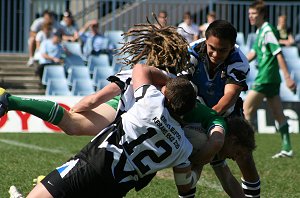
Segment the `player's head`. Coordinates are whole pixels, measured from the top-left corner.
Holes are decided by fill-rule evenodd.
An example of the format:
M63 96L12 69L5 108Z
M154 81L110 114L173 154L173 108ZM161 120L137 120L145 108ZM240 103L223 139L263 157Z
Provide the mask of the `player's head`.
M237 32L233 25L227 21L223 20L216 20L210 24L205 32L206 41L207 49L207 53L210 60L213 64L219 64L225 61L234 47L234 46L236 42Z
M254 3L250 5L248 12L249 21L251 25L255 25L255 26L259 27L263 24L265 19L267 15L267 12L266 7L263 1L255 1Z
M125 38L132 37L135 39L125 43L120 52L119 55L126 55L127 57L123 58L126 65L134 65L142 60L146 60L146 64L150 66L154 66L172 73L180 72L187 69L186 67L190 57L188 53L188 42L181 35L177 33L177 27L172 26L158 27L151 23L150 24L149 19L147 24L138 24L134 26L136 27L123 34ZM157 19L155 15L154 16L157 22Z
M252 127L245 119L239 117L235 117L233 118L229 118L227 121L228 129L226 134L225 139L224 145L219 154L221 158L229 158L234 160L237 158L242 157L247 153L251 152L256 148L254 136L254 131Z
M166 86L163 87L162 91L164 94L166 98L166 105L169 111L170 111L180 116L188 112L194 108L195 107L196 99L196 92L193 86L190 81L182 77L178 77L171 79L167 82Z

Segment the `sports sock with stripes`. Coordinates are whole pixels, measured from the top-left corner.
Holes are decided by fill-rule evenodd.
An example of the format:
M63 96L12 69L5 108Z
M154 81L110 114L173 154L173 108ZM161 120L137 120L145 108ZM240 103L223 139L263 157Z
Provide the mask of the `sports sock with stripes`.
M279 130L279 131L281 135L282 141L282 150L289 151L292 149L290 141L289 131L289 127L287 122L284 122L286 123L280 125Z
M260 180L259 180L255 182L250 182L246 181L242 178L241 177L242 182L242 186L245 196L246 197L259 198L260 196Z
M53 124L57 125L61 120L64 114L64 109L56 103L48 100L35 99L29 98L25 98L14 96L9 96L8 99L9 103L8 110L17 110L26 112L36 116L40 118L45 121L47 121Z

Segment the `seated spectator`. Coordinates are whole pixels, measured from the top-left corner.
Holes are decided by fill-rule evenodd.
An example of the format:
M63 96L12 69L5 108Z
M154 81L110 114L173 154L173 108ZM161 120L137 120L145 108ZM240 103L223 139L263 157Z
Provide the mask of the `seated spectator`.
M34 62L34 58L33 58L36 47L36 36L38 32L42 29L42 25L45 23L52 23L53 25L53 32L57 31L61 31L61 27L59 23L58 24L54 17L54 13L48 10L45 10L42 15L42 17L35 19L30 28L30 36L28 41L29 59L27 63L27 66L32 66Z
M210 23L211 23L216 20L216 15L214 11L212 11L208 13L207 16L207 22L203 24L200 26L199 25L199 30L201 34L202 38L205 38L205 32Z
M86 23L80 30L79 32L79 36L81 40L83 43L83 53L84 57L83 58L86 62L89 55L98 55L102 53L109 53L110 51L111 50L115 48L115 46L110 44L109 43L108 47L104 41L105 38L104 35L99 32L98 27L99 29L99 24L97 20L95 19L96 20L91 20ZM90 29L90 31L86 30Z
M63 48L61 44L62 37L62 33L58 31L59 32L54 33L52 39L49 39L42 42L39 50L41 55L40 54L39 65L36 70L36 75L37 75L42 79L44 67L47 65L53 65L57 64L58 65L63 64L64 61L63 58L65 55L64 49Z
M160 11L158 14L157 18L158 22L158 23L153 24L158 28L167 26L167 12L165 11Z
M190 43L196 40L198 40L199 36L199 33L198 26L192 22L191 14L190 12L186 12L184 13L183 22L178 25L178 33L180 34Z
M63 41L68 41L73 42L78 41L79 36L78 31L79 29L73 17L71 12L69 11L65 11L63 14L63 20L59 23L62 25L63 29Z
M287 27L286 20L286 15L280 15L278 18L277 30L279 31L279 42L281 46L289 46L294 45L295 42L294 37L292 34L291 28Z
M36 48L34 56L34 60L36 60L38 61L40 57L39 49L42 42L48 39L50 39L52 38L54 33L52 31L52 23L50 22L46 22L48 23L44 23L42 27L42 30L39 31L36 36Z

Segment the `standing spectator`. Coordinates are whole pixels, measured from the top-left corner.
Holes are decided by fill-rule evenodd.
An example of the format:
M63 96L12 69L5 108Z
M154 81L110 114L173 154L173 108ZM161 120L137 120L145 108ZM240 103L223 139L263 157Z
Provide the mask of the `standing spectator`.
M158 14L157 18L158 22L158 23L153 24L158 28L165 27L167 26L167 12L165 11L160 11Z
M39 49L42 42L48 39L51 39L53 37L52 24L51 22L47 22L49 23L44 23L42 27L42 30L39 31L36 36L36 48L34 56L34 60L36 61L37 59L37 62L40 58L40 54Z
M55 20L54 15L54 13L48 10L45 10L42 15L42 17L35 19L30 28L30 36L28 41L29 59L27 63L27 66L32 66L34 62L34 58L33 58L36 47L36 39L35 41L36 35L42 28L43 23L52 23L53 25L53 32L60 31L61 31L61 27L59 23Z
M63 62L64 50L61 44L62 37L62 33L58 31L53 35L52 39L46 40L43 42L42 43L39 50L40 50L41 57L39 60L39 65L36 70L36 74L39 75L40 79L42 79L44 67L47 65L60 64L64 63Z
M107 42L107 38L99 32L98 27L99 29L99 24L97 20L95 19L96 20L91 20L89 21L80 29L79 34L81 41L82 39L83 45L83 53L85 61L87 61L88 56L91 55L98 55L101 53L106 53L114 48L114 46L108 43ZM87 32L87 31L89 27L90 31Z
M59 23L62 25L64 34L63 35L63 40L66 41L74 42L78 40L79 36L78 31L79 29L73 17L71 12L69 11L65 11L63 14L63 20Z
M286 20L286 15L280 15L278 18L277 30L279 31L279 42L281 46L290 46L294 44L295 40L294 41L294 36L292 34L291 28L287 27Z
M283 110L279 93L281 80L279 70L279 65L283 73L287 87L291 90L296 90L296 84L291 78L279 44L277 30L266 21L265 22L266 14L266 8L263 2L257 1L250 6L248 11L250 24L257 26L257 38L252 49L247 56L248 61L252 61L257 56L258 70L258 74L251 89L246 97L244 105L245 118L250 121L257 109L265 97L268 104L271 108L274 118L279 124L279 129L282 139L281 151L273 156L272 158L287 157L292 157L293 153L289 135L289 127L287 121L287 119L283 113Z
M199 35L198 25L197 27L197 25L193 23L190 12L185 12L184 15L183 19L184 21L178 25L178 33L180 34L190 43L198 39Z
M199 30L201 34L202 37L205 38L205 32L210 23L211 23L216 20L216 15L214 11L212 11L208 13L207 16L207 22L203 24L200 26L199 25Z

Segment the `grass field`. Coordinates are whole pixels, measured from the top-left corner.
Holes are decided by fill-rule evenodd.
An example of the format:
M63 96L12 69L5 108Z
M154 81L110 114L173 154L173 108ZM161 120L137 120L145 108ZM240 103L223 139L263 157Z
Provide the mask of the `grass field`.
M60 165L77 152L92 138L88 137L72 137L62 134L42 134L10 133L0 133L0 150L1 154L0 169L0 197L3 198L9 197L8 190L11 185L15 185L25 196L32 188L32 179L40 175L44 175L48 173L56 167ZM295 197L300 197L300 173L298 172L300 167L300 136L293 134L292 137L293 149L295 153L295 157L291 159L271 159L271 156L278 151L280 144L280 139L279 134L273 135L260 134L256 136L257 148L254 154L256 162L261 178L261 197L276 198L286 197L290 198ZM127 197L144 198L148 197L161 198L177 197L176 189L172 177L171 170L167 169L158 173L155 179L151 182L149 186L139 192L131 191ZM197 188L197 197L217 198L227 197L223 191L210 166L205 166L202 177ZM228 160L228 163L236 177L240 178L239 170L233 161Z

